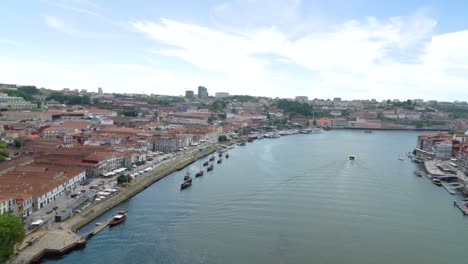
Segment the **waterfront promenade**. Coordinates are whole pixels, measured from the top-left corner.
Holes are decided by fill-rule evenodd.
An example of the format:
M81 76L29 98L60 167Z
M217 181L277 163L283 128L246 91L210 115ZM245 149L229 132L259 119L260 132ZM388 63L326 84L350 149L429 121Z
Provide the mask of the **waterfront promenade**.
M27 236L22 244L20 245L17 253L11 261L11 263L27 263L38 260L45 255L50 254L57 255L64 254L77 247L83 246L86 242L83 237L75 233L77 229L85 225L97 217L140 192L155 182L200 158L210 154L216 150L216 145L213 145L203 150L194 153L190 153L184 156L166 163L161 163L153 172L142 175L136 179L126 187L122 187L121 191L114 196L100 203L90 206L81 212L61 223L54 223L43 228ZM35 243L28 243L31 239Z

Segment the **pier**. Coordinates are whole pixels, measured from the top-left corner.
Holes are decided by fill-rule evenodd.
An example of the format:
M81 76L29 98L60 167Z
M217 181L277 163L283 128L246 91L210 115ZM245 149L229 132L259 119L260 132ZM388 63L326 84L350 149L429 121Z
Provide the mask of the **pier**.
M464 216L468 215L468 208L463 204L467 201L454 201L454 206L458 207L463 214Z
M89 239L91 237L95 235L101 231L108 226L110 222L112 219L112 217L103 222L98 225L92 230L83 235L83 236L85 239Z

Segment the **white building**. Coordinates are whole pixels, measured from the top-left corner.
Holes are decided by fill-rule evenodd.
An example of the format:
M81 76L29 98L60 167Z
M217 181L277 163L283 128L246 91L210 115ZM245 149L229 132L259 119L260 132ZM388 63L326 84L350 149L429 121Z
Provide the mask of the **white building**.
M37 104L29 102L25 100L21 97L9 96L5 93L0 93L0 107L1 109L22 110L28 110L37 108Z

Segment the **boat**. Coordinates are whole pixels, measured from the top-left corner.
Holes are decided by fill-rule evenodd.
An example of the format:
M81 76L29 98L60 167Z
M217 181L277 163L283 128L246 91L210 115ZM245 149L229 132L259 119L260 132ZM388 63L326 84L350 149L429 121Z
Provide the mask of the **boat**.
M303 129L299 132L302 134L311 134L312 133L312 129Z
M239 146L245 146L246 145L245 141L241 141L243 142L239 142L238 145Z
M209 160L210 161L214 161L215 157L213 156L211 156Z
M325 131L321 128L315 127L311 129L311 133L314 134L324 133L323 132Z
M276 133L275 133L271 135L270 138L280 138L280 135Z
M413 174L418 177L422 177L423 173L422 175L422 172L418 171L414 171Z
M209 171L213 170L213 165L210 165L207 169L207 171Z
M109 223L109 226L113 226L117 225L121 223L126 219L128 212L126 211L119 211L113 218Z
M398 159L401 161L403 161L403 157L399 156Z
M222 159L220 159L216 162L219 164L222 163Z
M180 188L181 188L182 191L184 189L191 186L192 185L192 181L191 180L189 181L185 181L182 183Z
M363 132L368 133L372 133L372 130L366 130Z
M350 160L354 160L357 158L353 155L349 155L348 159Z
M198 177L203 176L204 172L205 171L201 170L195 174L195 177Z
M203 166L208 166L209 162L207 161L203 163Z
M432 181L435 185L439 186L443 185L442 184L441 180L437 178L433 178Z
M222 157L222 153L220 152L218 156L218 157Z
M229 158L229 154L227 154L226 153L225 158Z

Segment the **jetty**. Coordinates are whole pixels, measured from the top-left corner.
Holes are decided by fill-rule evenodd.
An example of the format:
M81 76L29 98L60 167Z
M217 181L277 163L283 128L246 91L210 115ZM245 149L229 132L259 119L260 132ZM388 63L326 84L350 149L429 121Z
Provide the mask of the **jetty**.
M95 235L101 231L109 225L111 220L112 220L112 217L103 222L98 225L92 230L83 235L83 236L85 239L89 239L91 237Z
M454 201L454 206L458 207L463 214L464 216L468 215L468 207L464 205L467 201Z

